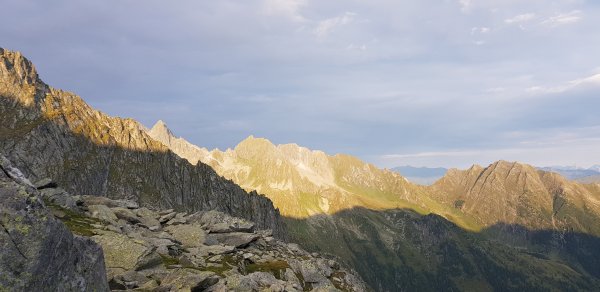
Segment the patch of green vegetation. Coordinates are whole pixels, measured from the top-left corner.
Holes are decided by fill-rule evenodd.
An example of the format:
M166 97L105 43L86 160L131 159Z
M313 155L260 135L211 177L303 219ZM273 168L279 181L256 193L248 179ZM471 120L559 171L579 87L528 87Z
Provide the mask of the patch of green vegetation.
M267 272L273 274L276 278L280 280L284 278L285 272L287 268L290 268L290 265L285 261L277 260L279 261L275 261L264 263L255 263L247 265L245 271L246 273L261 272Z
M97 234L92 230L96 229L91 224L98 224L101 222L94 218L87 217L84 215L62 207L52 203L46 200L44 200L47 206L52 210L54 210L54 212L61 213L61 217L55 216L55 217L63 222L72 233L83 236L90 237Z
M220 266L214 266L206 267L199 270L201 270L213 272L218 275L222 277L224 277L224 272L228 271L237 266L238 262L236 258L231 255L224 255L222 259L218 264L222 265Z
M160 254L160 256L162 260L162 263L166 266L164 267L168 267L172 265L179 265L180 263L179 259L173 257L167 256Z
M462 209L463 205L464 207L465 201L460 199L455 201L454 202L454 208L458 209Z

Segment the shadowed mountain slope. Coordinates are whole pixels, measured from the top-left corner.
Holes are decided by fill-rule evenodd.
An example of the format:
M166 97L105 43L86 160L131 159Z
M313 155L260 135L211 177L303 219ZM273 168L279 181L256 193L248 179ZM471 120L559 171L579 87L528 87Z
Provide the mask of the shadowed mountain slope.
M272 229L278 235L283 235L283 226L279 213L268 199L255 193L249 194L238 186L215 173L212 168L202 163L192 165L171 152L167 147L148 136L144 127L134 120L111 117L91 108L79 97L74 94L51 88L40 80L33 65L19 53L0 49L0 150L29 177L35 180L50 177L74 193L135 200L142 205L190 211L215 209L256 222L259 227Z
M330 215L319 215L301 219L286 218L291 238L302 243L310 250L335 254L357 270L366 282L377 291L595 291L600 284L600 238L585 234L552 230L533 230L519 225L507 224L496 224L477 232L470 232L435 214L421 215L411 210L399 209L376 211L363 208L355 208Z

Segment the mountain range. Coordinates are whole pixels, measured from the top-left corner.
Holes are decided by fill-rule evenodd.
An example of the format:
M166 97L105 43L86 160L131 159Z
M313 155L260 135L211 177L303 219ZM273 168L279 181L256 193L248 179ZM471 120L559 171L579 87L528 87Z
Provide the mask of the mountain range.
M600 182L600 165L595 165L589 168L584 168L573 166L562 166L540 167L539 169L550 172L554 172L559 174L567 179L585 183Z
M295 144L275 145L266 139L251 136L239 143L234 149L190 152L183 153L178 149L197 149L181 138L169 137L172 133L163 122L158 122L150 131L152 137L170 147L170 141L178 141L178 146L170 149L192 162L202 162L212 166L217 172L248 190L256 190L270 198L283 215L292 238L310 249L334 253L357 269L376 290L413 289L452 287L459 290L513 289L519 287L538 287L540 278L551 282L551 274L567 260L572 261L572 255L564 256L563 244L549 239L539 244L539 234L578 238L579 234L599 235L600 194L598 185L583 185L569 181L557 174L538 170L531 166L514 162L498 161L486 167L475 165L467 170L450 169L432 186L426 187L413 184L396 172L379 169L354 157L343 155L330 156L320 151L313 151ZM490 267L480 262L486 257L497 265L491 270L524 275L527 271L510 263L517 260L545 271L533 283L525 279L514 287L501 285L495 281L498 276L487 273ZM536 257L540 249L551 250L561 257L540 259ZM458 265L462 271L453 277L449 277L444 265ZM449 244L462 259L447 258L443 251ZM559 273L561 281L574 278L565 270ZM582 283L596 283L594 277L581 276ZM441 254L433 258L424 250L424 246ZM485 249L491 253L481 254L474 251L474 247ZM552 260L556 261L553 269L546 270ZM426 274L420 269L427 265L430 270ZM468 266L476 270L469 273L464 271ZM393 274L391 270L401 270L404 274ZM579 287L580 283L571 282L572 287ZM588 275L590 271L584 270L582 275ZM576 262L578 266L590 264ZM498 240L507 246L497 245Z
M516 162L498 161L486 167L475 165L466 170L450 169L431 186L417 185L395 171L378 168L355 157L343 154L330 155L293 144L275 145L266 139L249 136L234 148L223 151L203 148L174 135L161 120L149 130L135 120L111 117L90 107L77 95L52 88L41 81L33 65L19 53L0 49L0 150L25 176L37 181L48 177L71 193L132 201L143 207L190 212L214 210L255 222L259 229L271 229L275 237L297 243L310 251L328 254L359 273L373 291L420 291L593 290L600 286L600 185L572 182L559 175Z

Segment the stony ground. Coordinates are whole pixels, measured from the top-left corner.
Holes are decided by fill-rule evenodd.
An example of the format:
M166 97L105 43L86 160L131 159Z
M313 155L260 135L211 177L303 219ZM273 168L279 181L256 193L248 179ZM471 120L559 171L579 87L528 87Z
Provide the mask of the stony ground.
M152 210L139 207L135 202L91 196L73 196L56 186L48 179L36 184L55 217L63 221L73 233L91 238L103 248L109 286L113 290L164 291L365 291L365 285L359 277L342 267L334 260L315 253L308 253L295 244L282 242L272 237L269 230L256 230L253 223L215 211L198 212L193 214L179 213L172 210Z

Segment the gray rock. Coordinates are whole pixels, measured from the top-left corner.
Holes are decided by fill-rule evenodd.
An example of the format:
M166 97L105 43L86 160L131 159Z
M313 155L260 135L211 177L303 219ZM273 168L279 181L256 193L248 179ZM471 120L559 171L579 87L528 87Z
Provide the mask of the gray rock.
M182 243L184 248L197 247L204 244L205 240L205 233L203 229L199 225L191 224L183 224L181 225L174 225L166 227L164 230L171 234L177 240Z
M256 291L263 290L260 288L270 288L271 291L283 291L285 283L282 281L276 279L273 274L265 272L255 272L245 276L241 278L238 285L234 289L237 291Z
M109 282L111 289L119 290L132 289L136 288L152 280L144 275L138 272L134 271L128 271L122 274L114 276Z
M35 188L39 190L51 188L57 188L58 186L56 183L49 178L45 178L36 182L34 185Z
M163 216L174 212L174 209L165 209L167 210L162 210L158 212L160 216Z
M160 266L163 262L162 257L156 252L156 248L152 249L150 249L146 251L143 255L140 256L134 268L136 271L153 268Z
M118 219L114 213L110 208L105 205L91 205L89 206L88 207L88 211L91 217L98 219L106 223L113 225L117 225L117 221Z
M175 217L177 213L175 212L171 212L163 215L159 218L159 222L162 224L167 222Z
M13 291L108 291L104 262L101 248L91 240L73 235L61 222L54 218L41 202L35 190L21 178L16 178L14 182L5 175L5 163L2 163L0 173L4 177L0 177L0 251L0 286L2 290ZM0 155L0 161L5 159Z
M301 284L300 281L292 269L288 268L285 271L284 277L286 281L292 283L290 284L295 284L299 285Z
M71 195L64 190L60 188L46 188L40 190L40 194L46 201L59 206L67 209L80 211L77 207L79 201L79 197Z
M319 269L318 265L314 261L304 260L297 260L293 259L288 262L294 271L302 275L305 282L310 283L315 287L328 285L330 282L322 273Z
M159 218L159 213L155 211L149 209L145 207L143 207L136 210L135 211L138 216L142 218L151 219L155 219L155 220Z
M132 224L136 224L141 222L139 217L134 212L129 209L121 207L114 207L116 208L112 208L112 210L115 215L118 219L121 219L126 221Z
M139 205L135 202L127 200L114 200L106 197L96 196L89 196L81 196L84 204L88 206L93 205L104 205L110 208L120 207L125 208L134 209L139 208Z
M177 213L175 217L169 220L166 224L167 225L172 225L185 224L189 221L188 220L185 213Z
M224 233L208 234L206 242L207 245L214 245L209 243L217 242L224 245L234 246L238 248L245 247L250 243L259 238L259 236L255 234L247 233L233 232L231 233Z
M333 271L329 264L328 260L322 258L318 258L317 260L316 258L316 265L321 274L328 278L332 275Z
M214 273L205 271L199 271L191 269L177 269L162 280L161 286L169 287L174 290L170 291L201 291L217 283L219 279Z
M139 258L148 253L148 249L142 242L130 238L125 235L119 234L112 232L106 232L93 236L92 239L102 246L104 253L104 257L107 268L121 268L127 270L134 270L137 264Z
M210 246L202 246L194 248L190 248L188 249L190 253L200 256L205 257L213 255L229 254L234 252L236 247L232 246L216 245L212 245Z
M242 219L233 217L224 213L213 210L209 211L192 215L190 221L198 222L205 226L212 233L244 232L253 232L255 227L253 223Z
M14 167L13 166L11 162L5 157L1 155L0 156L0 167L5 174L10 178L19 184L24 185L22 186L34 187L33 185L18 168Z

